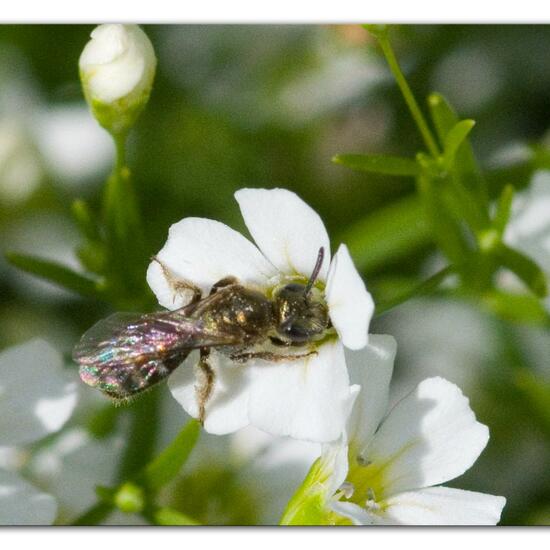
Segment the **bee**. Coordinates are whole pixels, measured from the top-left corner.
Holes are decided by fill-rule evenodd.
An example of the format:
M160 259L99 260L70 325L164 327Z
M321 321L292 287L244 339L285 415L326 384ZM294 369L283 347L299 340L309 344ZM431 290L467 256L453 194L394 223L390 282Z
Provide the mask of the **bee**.
M331 328L328 310L323 294L314 284L322 266L324 251L321 247L311 276L306 283L290 282L280 285L267 294L240 284L236 278L228 276L214 284L208 296L203 297L200 289L187 281L175 280L166 267L156 258L169 282L175 290L189 289L193 293L190 302L180 309L147 314L117 313L97 323L83 335L73 352L73 358L80 366L80 376L85 383L98 389L115 401L125 401L165 379L180 365L194 349L200 352L198 367L202 375L196 391L200 422L204 423L206 405L215 385L215 374L208 361L210 350L214 349L236 362L244 364L251 359L261 359L271 362L300 359L316 353L310 346L322 339ZM288 353L294 348L300 353ZM299 348L307 348L301 354Z

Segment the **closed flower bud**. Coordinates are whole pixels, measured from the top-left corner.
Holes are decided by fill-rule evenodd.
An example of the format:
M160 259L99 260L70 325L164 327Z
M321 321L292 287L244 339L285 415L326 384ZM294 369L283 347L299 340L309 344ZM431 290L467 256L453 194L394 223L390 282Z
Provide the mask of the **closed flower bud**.
M148 100L155 75L156 59L153 47L146 34L137 25L105 24L97 27L91 34L91 39L85 47L79 61L80 75L86 99L90 106L94 115L101 125L114 135L124 134L133 124Z

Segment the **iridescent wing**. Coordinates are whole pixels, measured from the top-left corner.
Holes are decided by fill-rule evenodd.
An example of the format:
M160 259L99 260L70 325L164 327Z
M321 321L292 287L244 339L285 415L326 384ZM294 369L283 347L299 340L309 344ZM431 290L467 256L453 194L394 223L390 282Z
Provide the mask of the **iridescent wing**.
M199 322L186 318L180 311L142 315L130 313L117 313L99 322L86 332L73 351L73 359L80 364L80 375L82 380L89 385L95 387L115 399L126 399L148 388L167 377L187 356L191 350L201 347L221 346L234 344L235 336L231 335L214 333L203 328Z

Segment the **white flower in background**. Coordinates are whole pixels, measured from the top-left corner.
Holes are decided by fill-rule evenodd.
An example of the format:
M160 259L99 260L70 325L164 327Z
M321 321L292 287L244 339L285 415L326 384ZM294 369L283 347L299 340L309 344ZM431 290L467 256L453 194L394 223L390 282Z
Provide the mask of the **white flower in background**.
M22 446L36 441L60 429L72 414L77 400L77 381L71 381L63 372L63 363L61 355L44 341L34 340L25 344L7 349L0 354L0 446ZM56 517L57 505L53 497L42 492L25 481L15 472L0 469L0 525L26 525L51 524Z
M80 74L85 96L96 118L106 129L115 134L123 133L131 126L147 102L151 91L156 69L156 56L152 45L146 34L137 25L105 24L95 28L91 34L91 39L85 47L79 60Z
M227 276L234 276L244 285L266 292L288 282L307 281L315 266L320 248L324 248L325 256L317 281L323 290L332 324L337 334L317 345L316 354L297 360L272 363L261 359L252 359L245 364L234 363L225 356L213 351L209 360L215 372L216 382L213 393L206 406L205 429L211 433L222 434L232 432L250 424L275 435L289 435L296 438L317 441L332 441L339 437L344 427L350 400L353 396L344 357L344 348L359 349L365 346L374 304L344 245L340 247L331 262L329 238L321 218L294 193L283 189L242 189L235 194L245 222L258 247L239 233L219 222L198 218L187 218L171 226L167 242L157 256L173 277L191 282L199 287L204 295L208 295L213 284ZM169 379L169 386L173 395L190 415L198 417L193 365L198 363L198 353L192 353L186 361ZM163 307L174 310L186 305L190 297L176 293L158 262L151 262L146 279Z
M124 438L117 435L97 439L82 428L73 428L65 432L53 442L38 451L28 467L33 476L46 490L55 495L59 507L58 520L65 524L73 521L98 501L95 490L98 485L111 486L116 483L116 476L124 445Z
M97 124L94 119L89 116L89 111L83 102L44 106L39 109L30 117L35 141L48 170L52 174L56 181L67 182L74 186L92 182L101 175L106 175L111 167L113 160L113 153L112 140Z
M4 117L0 122L0 201L9 205L13 205L23 201L30 197L40 184L43 176L42 167L37 150L33 145L26 129L20 120L14 117Z
M326 484L329 504L332 511L356 524L459 525L493 525L498 522L506 499L502 497L438 486L459 476L471 467L485 447L489 438L488 428L477 421L467 399L457 386L439 377L425 379L409 394L388 411L388 394L396 347L395 341L391 336L371 335L369 346L361 352L351 354L350 369L352 381L360 383L362 387L348 422L347 433L340 443L325 446L321 460L329 474Z
M550 171L539 171L534 176L528 188L519 193L514 197L511 216L504 235L504 241L509 245L517 248L533 259L548 276L550 273ZM545 300L547 310L550 310L550 297Z

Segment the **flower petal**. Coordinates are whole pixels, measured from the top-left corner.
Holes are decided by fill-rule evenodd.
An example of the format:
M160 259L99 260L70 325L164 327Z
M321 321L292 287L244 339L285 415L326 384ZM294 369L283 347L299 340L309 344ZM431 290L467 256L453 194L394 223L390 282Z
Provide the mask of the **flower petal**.
M348 422L347 431L350 442L359 453L367 445L388 410L389 391L397 345L395 339L388 335L370 335L368 345L364 348L357 351L346 350L346 361L352 382L360 385L362 389L353 407L353 411Z
M45 341L33 340L24 344L7 349L0 354L0 429L0 445L16 445L30 443L58 430L62 427L71 415L77 402L77 383L75 377L63 371L63 361L61 355Z
M332 511L352 521L353 525L370 525L378 523L376 516L371 515L366 509L354 503L345 501L333 501L328 505Z
M215 373L215 380L213 392L206 405L206 414L204 428L207 432L220 435L233 432L249 424L248 411L249 389L249 373L246 366L234 363L224 356L213 350L210 355L209 363ZM196 369L199 359L198 352L193 352L171 376L168 381L168 386L174 398L180 403L187 413L196 418L199 414L196 391L195 387L199 384L200 376Z
M156 256L164 265L173 279L190 282L199 287L206 296L214 283L228 276L233 276L243 283L262 287L267 284L267 280L277 274L275 269L252 243L239 233L219 222L201 218L186 218L170 227L167 242ZM172 310L184 306L189 300L192 294L187 291L176 291L167 279L166 274L158 262L152 260L147 272L147 281L162 306Z
M411 492L401 493L387 500L385 504L386 521L391 524L420 525L496 525L500 519L501 513L506 501L504 497L444 487L433 487Z
M242 215L249 231L260 249L265 255L282 273L309 277L316 263L319 250L323 246L325 255L318 279L324 281L327 275L330 261L330 242L325 226L317 213L293 192L283 189L241 189L234 194L239 204Z
M367 344L369 326L374 310L374 302L355 266L345 245L341 245L334 257L330 266L326 289L326 296L331 320L346 347L355 350L363 348Z
M467 399L457 386L439 377L427 379L420 383L415 390L398 403L383 422L366 450L366 458L379 468L384 495L376 495L384 498L408 490L436 485L455 478L470 468L487 444L489 437L488 428L477 421Z
M326 442L335 440L342 434L349 410L350 400L355 399L355 391L350 387L343 349L340 341L327 343L318 348L318 355L299 360L274 363L259 360L249 362L247 368L251 371L250 402L250 424L275 435L288 435L295 438L319 442Z
M55 500L52 496L39 491L16 474L4 470L0 470L0 525L51 525L55 519L57 512L57 505Z

